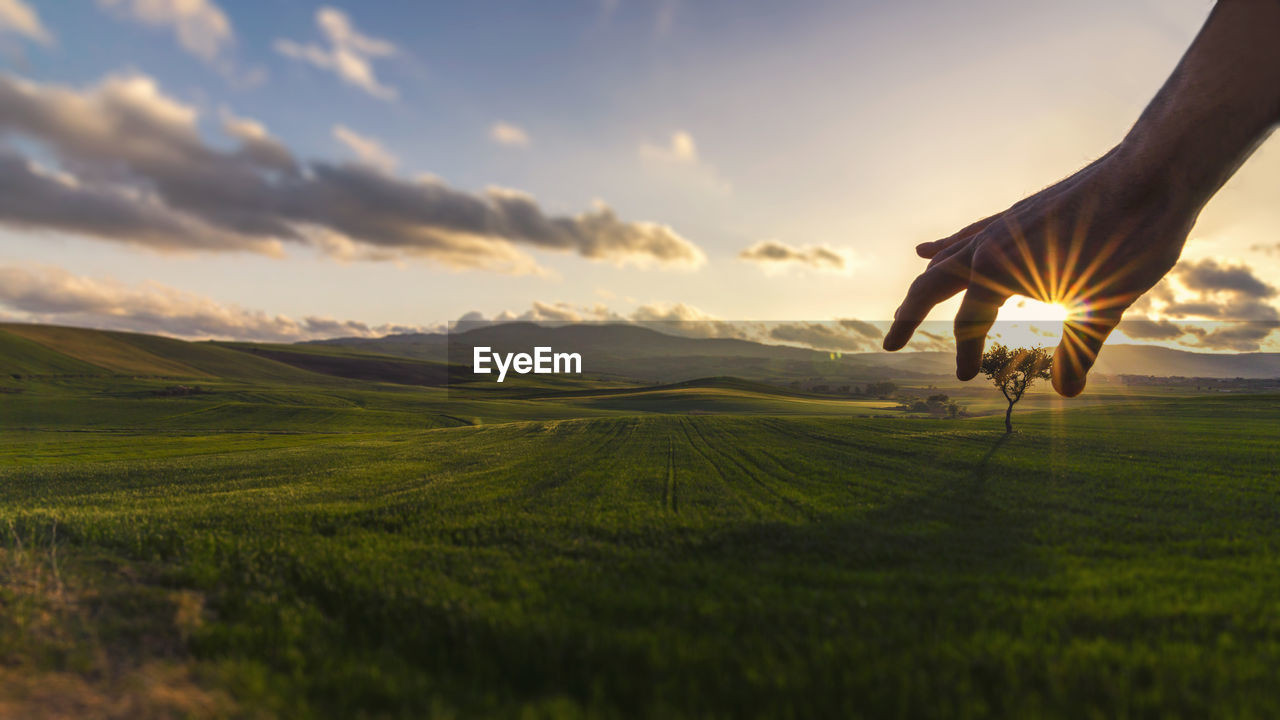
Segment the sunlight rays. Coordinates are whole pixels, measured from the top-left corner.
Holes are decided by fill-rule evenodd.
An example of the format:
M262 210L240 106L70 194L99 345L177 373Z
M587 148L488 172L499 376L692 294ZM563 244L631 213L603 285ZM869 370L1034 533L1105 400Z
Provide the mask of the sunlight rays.
M969 283L987 294L1004 298L1018 295L1029 299L999 310L1000 321L1017 321L1000 327L1007 342L1021 323L1027 325L1020 339L1041 345L1044 338L1061 333L1057 362L1078 372L1091 367L1104 341L1118 324L1122 313L1140 294L1121 290L1149 259L1143 256L1119 257L1131 227L1113 233L1088 256L1084 255L1097 200L1086 203L1068 223L1056 217L1047 218L1045 226L1030 230L1021 226L1013 216L1003 222L1011 245L991 245L983 249L989 252L986 274L975 269ZM1046 324L1053 324L1052 332L1046 332ZM1027 236L1039 232L1039 239Z

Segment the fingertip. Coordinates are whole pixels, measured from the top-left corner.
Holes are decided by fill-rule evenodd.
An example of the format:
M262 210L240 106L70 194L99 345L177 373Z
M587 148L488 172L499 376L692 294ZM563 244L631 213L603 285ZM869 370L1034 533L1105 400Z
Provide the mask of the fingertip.
M887 333L882 343L883 349L890 352L894 352L904 347L909 337L902 337L903 331L894 328Z
M892 352L902 349L909 342L920 322L899 317L902 313L901 307L895 314L896 319L886 333L881 346L887 351Z
M916 253L921 257L927 259L931 258L936 254L934 242L925 242L917 245L915 249Z
M1064 354L1064 347L1060 345L1054 356L1051 371L1051 382L1054 389L1059 395L1065 398L1074 398L1082 392L1086 383L1084 371L1080 368L1071 366L1068 355Z
M1073 398L1081 394L1085 388L1086 380L1085 376L1071 377L1065 377L1055 374L1053 377L1053 386L1056 392L1061 396L1065 398Z
M968 337L963 332L957 333L956 352L956 375L959 380L964 381L970 380L978 374L985 344L985 336Z

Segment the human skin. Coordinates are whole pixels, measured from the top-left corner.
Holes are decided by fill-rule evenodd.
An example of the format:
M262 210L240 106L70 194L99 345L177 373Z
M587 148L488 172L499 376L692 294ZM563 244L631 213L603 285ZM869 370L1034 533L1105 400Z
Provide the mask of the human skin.
M946 238L917 245L916 252L931 262L912 284L883 343L887 351L902 349L934 306L961 292L965 293L955 320L957 378L971 380L979 371L985 340L1001 305L1014 294L1065 305L1069 312L1052 366L1054 390L1067 398L1080 394L1101 347L1128 307L1173 268L1201 209L1280 122L1280 0L1219 0L1189 49L1125 138L1098 160L1064 180Z

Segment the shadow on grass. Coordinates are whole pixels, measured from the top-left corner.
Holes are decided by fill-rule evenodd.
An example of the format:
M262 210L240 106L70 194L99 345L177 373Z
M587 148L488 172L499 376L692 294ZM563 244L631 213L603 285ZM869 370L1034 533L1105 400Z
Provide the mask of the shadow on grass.
M688 553L706 560L741 562L753 567L769 560L849 569L888 570L906 567L945 574L1034 573L1041 569L1026 547L1034 532L1035 516L1030 513L1019 513L989 497L988 484L992 462L1011 437L1002 434L970 469L953 468L951 472L940 472L921 490L894 498L883 504L864 511L837 512L810 523L767 522L741 526L716 534L703 546L688 549Z
M341 645L355 651L346 660L367 663L373 656L394 657L405 684L435 678L433 691L468 711L475 697L448 687L485 687L499 708L557 696L622 714L656 715L679 707L679 714L852 716L860 713L889 714L953 692L946 673L960 673L983 686L971 691L989 708L998 707L1003 669L983 680L960 653L975 627L1017 635L1020 619L1009 602L1048 570L1031 548L1035 516L1015 513L991 496L988 478L1008 436L1000 436L977 462L953 469L876 508L843 512L814 521L760 522L666 532L666 536L611 532L593 538L595 547L547 570L540 583L548 594L529 606L530 618L506 618L431 606L411 597L393 599L371 588L297 579L291 581L337 623ZM313 698L338 705L401 709L396 699L340 673L313 687ZM904 694L903 679L915 689Z

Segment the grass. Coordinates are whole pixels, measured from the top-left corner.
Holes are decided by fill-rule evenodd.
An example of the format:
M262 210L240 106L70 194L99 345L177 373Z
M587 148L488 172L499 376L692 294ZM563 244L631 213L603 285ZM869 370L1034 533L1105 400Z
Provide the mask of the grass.
M103 368L60 354L26 338L5 331L0 328L0 375L9 387L14 384L10 381L35 374L80 375L106 375Z
M22 709L45 706L33 690L52 677L159 717L210 712L309 717L392 716L702 717L1273 716L1280 713L1273 669L1280 663L1279 534L1280 397L1142 398L1078 410L1014 414L1018 433L1005 438L998 417L958 421L860 418L857 405L718 382L679 388L503 398L327 379L322 383L214 378L203 396L160 397L165 381L70 378L27 382L22 393L0 396L0 529L11 527L7 549L48 580L52 547L75 601L62 606L54 584L6 585L1 650ZM170 707L135 689L150 667L192 703Z
M210 343L194 343L138 333L113 332L71 327L12 323L0 325L0 369L10 375L16 371L24 375L62 376L75 375L110 375L208 380L229 378L259 382L301 384L324 384L333 381L323 376Z

